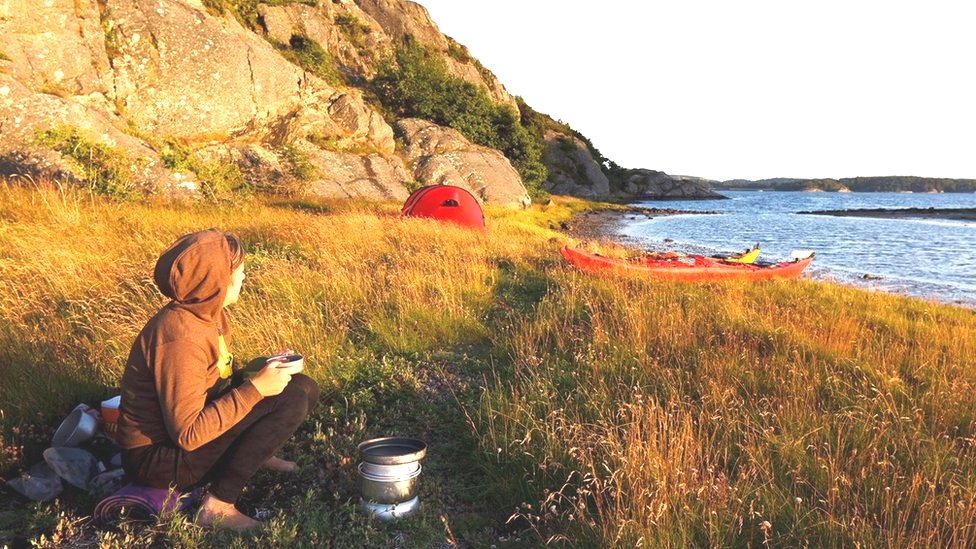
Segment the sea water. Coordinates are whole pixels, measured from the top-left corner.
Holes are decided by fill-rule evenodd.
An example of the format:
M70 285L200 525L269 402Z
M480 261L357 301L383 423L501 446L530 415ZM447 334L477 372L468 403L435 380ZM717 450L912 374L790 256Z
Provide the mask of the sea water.
M660 216L649 219L626 219L613 230L620 236L648 249L706 253L743 251L757 242L761 244L761 260L774 261L789 259L793 250L811 250L816 252L815 263L806 271L813 277L968 306L976 306L976 221L910 218L891 219L799 214L800 211L886 208L976 208L976 194L841 193L721 191L729 200L658 201L644 202L641 206L719 212L715 214Z

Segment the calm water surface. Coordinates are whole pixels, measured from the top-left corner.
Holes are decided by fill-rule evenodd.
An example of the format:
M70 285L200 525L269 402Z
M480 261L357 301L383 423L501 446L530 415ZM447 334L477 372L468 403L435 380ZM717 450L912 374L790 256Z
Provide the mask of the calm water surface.
M757 242L761 243L761 260L786 260L794 249L814 250L817 255L808 272L815 278L830 279L872 288L976 307L976 222L927 219L883 219L803 215L798 211L874 208L976 208L976 194L831 193L722 191L730 200L647 202L643 206L716 211L720 215L683 215L624 221L616 230L618 234L647 248L659 250L673 249L693 252L740 251ZM861 278L866 274L882 278L868 281Z

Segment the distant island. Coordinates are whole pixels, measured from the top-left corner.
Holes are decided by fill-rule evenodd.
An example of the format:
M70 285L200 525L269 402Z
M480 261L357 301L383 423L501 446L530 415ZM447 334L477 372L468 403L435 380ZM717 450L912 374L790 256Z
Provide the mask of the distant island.
M749 180L739 179L719 182L715 181L710 182L713 189L720 190L750 190L820 192L896 192L929 193L976 193L976 179L931 178L908 176L875 176L834 179L830 178L809 179L791 178L777 178L758 180Z
M976 208L910 208L892 209L884 208L805 211L796 212L800 214L825 215L847 217L899 218L917 218L944 219L962 221L976 221Z

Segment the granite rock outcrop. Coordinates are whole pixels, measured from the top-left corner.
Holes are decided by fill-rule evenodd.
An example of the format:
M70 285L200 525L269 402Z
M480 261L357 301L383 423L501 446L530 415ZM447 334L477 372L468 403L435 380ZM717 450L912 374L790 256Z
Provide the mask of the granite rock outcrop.
M254 187L286 188L305 194L400 200L414 184L453 184L470 189L481 201L522 208L530 199L518 173L500 151L472 144L456 131L419 119L399 120L394 127L367 98L369 83L400 43L414 41L444 61L449 74L479 86L497 104L510 105L517 114L520 106L493 74L472 58L466 48L438 30L425 8L407 0L333 0L314 3L294 0L234 5L233 11L220 11L204 0L0 0L0 175L25 175L84 183L91 168L70 147L51 142L64 134L127 158L127 183L147 193L191 195L207 188L209 176L193 167L216 162L234 165ZM614 187L600 162L578 136L552 129L544 134L549 192L595 198L614 196ZM646 176L634 177L627 188L648 195ZM176 163L170 153L175 145L185 157ZM316 66L300 55L313 55Z
M497 150L472 144L455 130L442 127L421 119L405 119L395 123L396 131L406 145L402 152L408 170L416 181L425 185L448 184L468 189L478 200L512 207L525 207L530 200L520 177L507 158Z
M549 129L545 131L544 136L546 147L543 155L543 159L549 171L549 175L544 187L549 193L592 199L608 198L610 194L610 183L609 179L586 145L577 137Z

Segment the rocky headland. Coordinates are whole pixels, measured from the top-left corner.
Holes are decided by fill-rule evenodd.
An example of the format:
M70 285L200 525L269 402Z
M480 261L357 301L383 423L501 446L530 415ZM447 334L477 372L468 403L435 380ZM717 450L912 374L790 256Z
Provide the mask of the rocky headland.
M623 170L602 156L584 136L521 103L459 43L440 32L422 5L403 0L277 0L266 4L220 0L8 0L0 4L0 176L26 176L70 182L111 193L145 193L194 196L239 187L316 196L401 200L420 184L454 184L469 189L482 201L521 208L537 190L597 199L714 197L708 185L649 170ZM450 121L396 111L377 97L377 78L396 74L397 52L416 47L443 81L465 86L499 113L512 112L513 144L496 143L493 134L479 136Z

